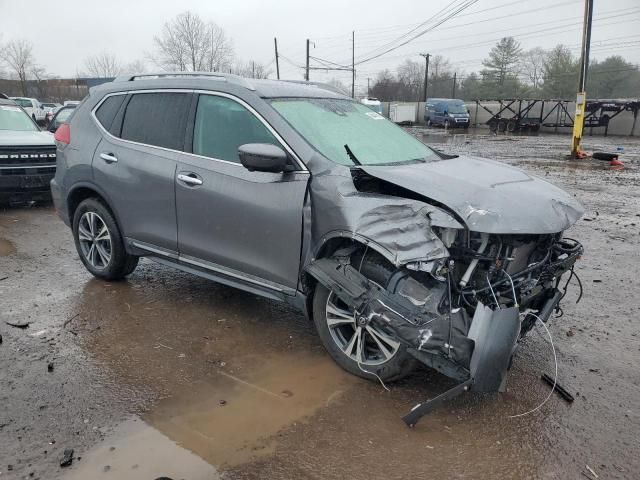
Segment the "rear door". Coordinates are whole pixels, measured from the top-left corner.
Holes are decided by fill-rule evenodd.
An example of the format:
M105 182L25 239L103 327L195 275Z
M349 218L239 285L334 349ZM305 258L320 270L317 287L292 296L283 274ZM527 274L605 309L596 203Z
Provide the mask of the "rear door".
M241 100L225 94L200 94L193 122L193 155L185 155L178 166L176 178L176 199L178 223L178 241L181 260L215 270L221 267L226 271L231 271L294 289L297 285L302 232L302 209L309 173L300 165L300 171L287 173L250 172L240 164L237 151L239 146L248 143L271 143L286 148L277 135L257 113ZM185 175L198 181L190 183L183 181Z
M105 133L94 154L93 167L95 181L105 192L114 210L124 235L140 246L158 249L166 253L177 253L177 228L175 206L175 188L174 179L178 159L184 147L186 124L193 93L182 91L153 91L107 97L93 113Z

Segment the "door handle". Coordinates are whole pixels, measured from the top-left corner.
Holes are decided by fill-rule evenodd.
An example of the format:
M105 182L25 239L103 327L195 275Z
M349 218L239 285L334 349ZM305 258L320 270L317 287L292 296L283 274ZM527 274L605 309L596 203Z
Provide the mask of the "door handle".
M118 160L116 156L111 153L100 153L100 158L108 164L117 163Z
M182 182L186 184L191 186L195 186L202 185L203 181L199 178L197 176L195 173L180 173L177 175L177 179Z

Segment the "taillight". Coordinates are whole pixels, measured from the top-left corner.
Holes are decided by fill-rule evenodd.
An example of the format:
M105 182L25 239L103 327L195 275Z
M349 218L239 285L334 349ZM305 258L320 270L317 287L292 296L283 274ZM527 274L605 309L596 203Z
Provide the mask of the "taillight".
M70 125L66 123L62 123L57 129L54 136L55 141L60 142L66 144L70 144L71 138Z

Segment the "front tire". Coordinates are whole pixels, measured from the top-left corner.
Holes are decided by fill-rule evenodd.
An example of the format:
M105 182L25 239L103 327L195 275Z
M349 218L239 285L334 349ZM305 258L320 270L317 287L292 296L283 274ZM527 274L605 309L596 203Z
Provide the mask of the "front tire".
M369 324L364 327L356 325L355 314L335 294L317 282L313 300L313 319L319 335L326 350L336 363L351 374L370 380L380 379L385 382L398 380L408 375L415 369L417 362L406 350L406 346L394 339L392 333L375 324ZM361 266L360 272L370 280L383 287L387 286L392 270L382 258L370 254L364 261L361 257L352 258L352 264Z
M81 260L89 272L98 278L105 280L118 280L133 272L138 264L139 257L128 254L125 249L121 234L113 215L107 207L96 198L90 198L81 202L74 212L72 228L76 248Z

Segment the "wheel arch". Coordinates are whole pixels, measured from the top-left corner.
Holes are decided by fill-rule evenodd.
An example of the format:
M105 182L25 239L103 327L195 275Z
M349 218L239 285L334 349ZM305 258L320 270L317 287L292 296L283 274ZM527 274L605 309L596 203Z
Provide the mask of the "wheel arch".
M312 257L308 263L309 264L318 259L330 257L337 251L341 249L352 247L374 252L387 262L391 268L397 268L396 259L394 254L374 241L366 237L351 232L339 231L327 235L320 241L315 249ZM311 320L313 311L313 297L317 280L306 271L306 264L302 270L300 282L300 288L305 296L305 315Z
M76 210L80 203L88 198L96 198L103 203L113 215L123 236L122 226L117 213L113 208L108 196L101 188L91 183L78 183L71 188L66 198L66 206L69 217L69 221L73 224L73 220Z

